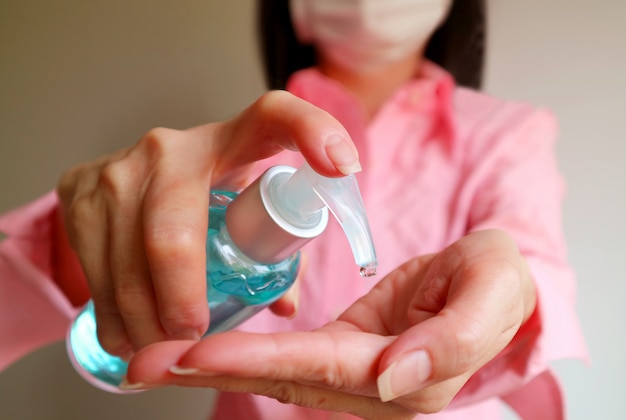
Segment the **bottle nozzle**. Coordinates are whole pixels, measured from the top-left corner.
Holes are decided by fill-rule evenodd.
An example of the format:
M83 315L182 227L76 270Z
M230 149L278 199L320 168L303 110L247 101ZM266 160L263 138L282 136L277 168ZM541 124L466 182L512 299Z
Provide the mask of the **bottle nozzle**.
M376 273L377 260L363 202L355 176L351 175L337 178L330 178L319 175L307 163L297 170L289 166L275 166L269 169L234 200L226 212L226 223L230 237L240 250L251 259L265 263L275 263L282 260L301 248L304 244L322 233L327 225L329 210L338 221L349 241L356 264L360 267L361 276L368 277Z
M370 277L376 275L377 264L372 264L374 265L362 266L360 268L360 275L363 277Z
M289 202L284 205L293 208L298 208L305 213L313 213L325 205L337 220L342 228L350 244L356 264L361 267L360 272L362 276L368 277L376 274L377 260L363 201L359 189L356 177L352 175L336 178L325 177L315 172L308 164L303 164L290 178L283 186L280 196ZM311 189L316 194L311 194Z

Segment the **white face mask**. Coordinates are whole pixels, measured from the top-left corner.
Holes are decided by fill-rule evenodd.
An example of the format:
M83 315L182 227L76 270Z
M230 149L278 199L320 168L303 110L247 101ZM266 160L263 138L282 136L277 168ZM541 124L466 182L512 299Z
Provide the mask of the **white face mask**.
M291 16L298 40L304 44L314 44L320 53L336 65L353 72L364 73L374 71L387 64L401 59L420 50L447 15L452 0L290 0Z

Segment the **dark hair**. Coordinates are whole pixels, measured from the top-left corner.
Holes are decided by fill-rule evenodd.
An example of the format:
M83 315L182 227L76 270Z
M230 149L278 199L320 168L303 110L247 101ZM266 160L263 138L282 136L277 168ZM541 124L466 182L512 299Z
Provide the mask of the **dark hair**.
M485 53L486 11L485 0L454 0L448 18L433 35L428 44L425 53L426 57L449 71L454 77L458 84L477 89L481 86ZM270 89L284 89L289 76L297 70L315 65L316 61L314 46L300 44L297 39L291 21L289 7L289 0L259 0L257 14L261 53L266 82Z

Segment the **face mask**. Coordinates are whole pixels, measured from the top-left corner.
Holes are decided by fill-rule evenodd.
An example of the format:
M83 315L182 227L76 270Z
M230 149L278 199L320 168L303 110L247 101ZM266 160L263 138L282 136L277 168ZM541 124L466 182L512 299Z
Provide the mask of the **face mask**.
M314 44L320 53L336 65L353 72L366 73L377 70L387 64L404 58L410 54L417 54L446 16L452 0L290 0L291 16L298 40L304 44Z

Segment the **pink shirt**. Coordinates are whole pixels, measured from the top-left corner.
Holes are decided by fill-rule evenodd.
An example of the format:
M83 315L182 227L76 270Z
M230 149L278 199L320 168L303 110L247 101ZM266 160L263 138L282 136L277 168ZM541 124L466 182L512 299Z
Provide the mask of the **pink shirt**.
M587 353L575 311L575 278L567 262L561 223L561 204L565 187L555 162L554 149L557 132L554 117L547 111L495 99L481 93L456 87L448 73L430 63L425 64L421 75L397 91L368 125L355 100L336 83L310 68L292 76L288 90L330 112L348 129L359 149L363 171L358 175L380 263L377 279L362 279L357 272L346 238L333 220L323 235L304 247L310 263L302 286L299 313L295 320L285 320L265 311L243 325L243 329L258 331L309 330L332 320L387 273L413 256L437 251L472 231L496 227L510 232L531 266L540 299L537 311L512 342L499 356L475 374L446 411L429 417L438 419L499 418L498 398L503 399L527 419L559 419L565 416L560 388L547 363L552 360L571 357L586 359ZM0 229L10 237L0 244L0 369L36 348L64 337L65 329L76 312L49 277L50 231L57 199L52 193L33 203L0 218ZM320 419L348 417L279 403L271 399L243 394L220 394L214 419ZM285 163L298 166L302 159L295 153L286 152L262 164Z

